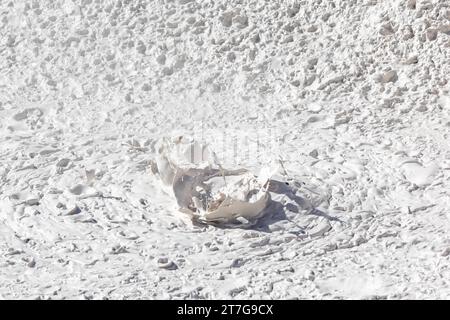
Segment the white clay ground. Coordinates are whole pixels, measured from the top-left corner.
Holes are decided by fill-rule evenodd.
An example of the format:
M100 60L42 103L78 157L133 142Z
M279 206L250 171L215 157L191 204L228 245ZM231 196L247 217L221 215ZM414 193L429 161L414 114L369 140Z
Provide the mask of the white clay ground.
M264 299L450 299L450 3L446 1L399 0L387 1L361 0L348 1L176 0L143 1L55 0L39 1L1 0L0 5L0 297L7 299ZM161 188L150 169L158 138L189 134L212 144L228 169L244 167L255 170L271 161L283 161L282 180L267 214L250 228L222 228L194 225ZM258 151L250 154L229 141L247 136L260 139Z

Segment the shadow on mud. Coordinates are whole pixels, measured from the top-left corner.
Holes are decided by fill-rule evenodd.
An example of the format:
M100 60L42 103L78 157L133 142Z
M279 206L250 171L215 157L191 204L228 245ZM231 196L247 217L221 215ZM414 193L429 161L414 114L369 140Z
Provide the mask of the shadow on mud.
M326 213L314 207L309 199L297 195L297 188L286 182L271 179L268 190L271 194L271 198L262 212L259 218L244 223L237 220L233 223L221 224L216 224L212 223L215 227L223 229L232 228L237 228L253 230L269 233L273 231L270 226L281 221L286 221L294 224L296 231L291 232L299 235L306 234L306 229L295 223L293 217L300 215L305 216L312 216L321 217L329 221L336 221L341 222L341 220Z

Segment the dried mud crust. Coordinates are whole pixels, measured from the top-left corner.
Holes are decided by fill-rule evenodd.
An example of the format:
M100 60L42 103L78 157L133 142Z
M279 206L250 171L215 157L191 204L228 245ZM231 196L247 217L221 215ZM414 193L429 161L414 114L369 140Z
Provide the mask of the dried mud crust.
M206 298L436 298L449 298L449 146L450 102L448 76L450 69L449 4L445 1L208 1L1 1L0 12L0 295L5 298L59 299ZM149 170L156 140L174 131L192 133L202 126L207 129L206 142L221 140L225 132L263 132L277 141L277 150L263 144L258 157L261 164L268 158L281 158L292 183L270 207L272 214L250 229L228 229L195 226L171 205L172 200L153 183ZM303 212L298 197L311 201L315 210Z

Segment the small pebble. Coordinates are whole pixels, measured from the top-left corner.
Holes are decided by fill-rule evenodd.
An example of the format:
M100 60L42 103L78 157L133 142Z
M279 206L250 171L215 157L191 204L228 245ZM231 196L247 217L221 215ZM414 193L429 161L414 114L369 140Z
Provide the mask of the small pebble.
M445 35L450 35L450 24L445 24L447 25L442 25L439 27L439 31L442 33L447 34Z
M31 268L34 268L36 265L36 263L34 259L33 259L29 262L28 262L27 266Z
M405 66L406 65L417 64L418 62L418 57L416 56L411 56L411 57L404 61Z
M441 254L441 256L445 257L449 255L450 255L450 247L446 248Z
M172 261L168 260L168 258L164 257L160 258L159 258L157 262L159 268L165 269L168 270L174 270L178 269L178 266Z
M435 29L427 29L426 34L426 36L429 41L433 41L436 40L437 36L437 30Z
M318 157L318 153L317 149L313 149L309 154L311 157L316 158Z
M65 158L60 160L59 160L57 164L55 165L58 167L67 167L70 162L70 159Z
M125 246L123 246L119 244L117 244L110 249L108 253L118 255L116 254L127 253L128 251Z
M77 206L76 206L70 210L65 214L69 216L70 215L72 215L79 214L81 211L81 209Z
M34 206L39 204L39 199L33 198L31 199L29 199L25 201L25 204L29 206Z
M65 204L64 204L60 202L59 201L56 205L56 208L61 209L66 209L66 208Z
M311 32L315 32L319 29L318 28L316 25L312 25L306 29L308 30L306 31Z
M412 10L416 9L416 0L408 0L407 4L407 8Z
M395 32L391 24L392 23L387 23L381 27L380 32L381 35L386 36L394 34Z
M313 281L315 280L315 275L314 271L310 270L306 270L304 273L303 277L308 280Z
M380 81L383 83L396 82L398 78L397 73L395 70L390 70L382 74Z

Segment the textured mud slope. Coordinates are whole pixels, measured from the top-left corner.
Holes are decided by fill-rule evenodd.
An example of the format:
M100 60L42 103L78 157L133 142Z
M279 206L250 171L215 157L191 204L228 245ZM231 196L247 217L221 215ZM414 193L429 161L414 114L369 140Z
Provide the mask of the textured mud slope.
M449 298L450 116L450 6L448 1L207 1L107 1L83 0L75 1L0 1L0 296L10 298ZM224 229L196 226L178 212L170 197L158 188L148 168L159 137L174 134L195 134L214 144L228 137L262 138L259 152L249 156L226 147L216 150L221 158L232 155L227 164L255 168L274 159L282 159L289 186L280 184L269 215L252 229Z

